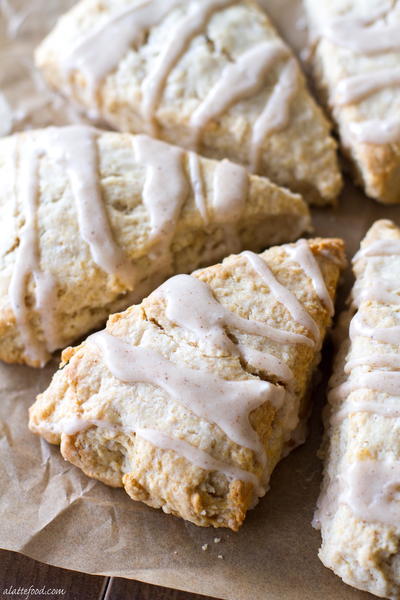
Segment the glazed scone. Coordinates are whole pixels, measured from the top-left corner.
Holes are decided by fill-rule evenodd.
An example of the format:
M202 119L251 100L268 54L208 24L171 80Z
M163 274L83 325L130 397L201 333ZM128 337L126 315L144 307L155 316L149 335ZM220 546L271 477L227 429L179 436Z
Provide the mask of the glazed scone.
M362 184L367 195L385 203L400 203L400 4L389 0L304 0L310 27L315 43L313 62L316 83L337 125L343 150L350 159L358 182Z
M389 221L382 220L375 223L364 239L361 250L354 259L356 282L352 296L352 309L345 321L350 322L347 339L343 343L336 362L335 372L332 378L326 421L326 443L324 480L315 520L321 530L322 544L319 555L323 563L350 585L382 597L398 599L400 595L400 437L400 299L400 229Z
M141 303L109 318L106 329L91 336L79 346L64 351L61 366L47 390L39 396L30 411L30 429L52 443L61 444L62 455L89 475L111 486L124 487L130 497L203 526L239 528L249 508L265 493L271 473L277 462L295 446L297 425L308 412L307 389L312 371L318 361L322 342L333 313L333 300L343 258L342 240L316 239L272 248L259 255L248 252L226 258L222 263L188 275L177 275L168 280Z
M245 168L226 161L214 162L145 136L106 132L80 126L72 126L24 133L0 140L0 203L2 215L0 225L0 359L10 362L24 362L33 366L42 365L56 348L64 347L92 329L103 325L109 314L139 301L171 274L186 272L211 264L232 252L248 249L259 251L269 245L296 239L311 226L308 209L300 197L260 177L249 175Z
M293 55L278 35L265 14L255 3L245 0L154 0L144 3L139 0L83 0L61 19L36 52L36 62L49 84L89 111L94 111L119 130L152 135L215 159L227 158L250 167L252 171L304 195L307 200L320 204L333 203L341 188L341 176L338 168L335 143L330 134L330 126L306 88L305 80Z

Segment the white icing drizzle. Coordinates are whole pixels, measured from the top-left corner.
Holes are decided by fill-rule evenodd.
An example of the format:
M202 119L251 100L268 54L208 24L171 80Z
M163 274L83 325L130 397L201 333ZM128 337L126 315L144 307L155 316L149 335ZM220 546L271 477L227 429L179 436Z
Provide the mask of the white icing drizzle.
M270 71L277 62L288 57L289 52L286 46L279 42L262 42L242 54L235 63L229 64L223 71L218 81L193 113L190 120L190 124L194 132L194 144L197 148L201 134L206 126L210 121L219 117L234 104L251 96L260 91L263 87ZM275 124L281 118L283 123L287 104L283 103L278 109L283 115L273 116ZM263 126L267 127L266 116L263 120ZM257 133L261 131L261 126Z
M232 351L232 344L222 326L228 326L250 335L264 336L276 342L284 344L302 344L310 346L314 345L311 339L306 336L275 328L264 323L243 318L227 309L215 299L209 286L194 277L185 275L179 275L170 279L156 291L166 297L167 303L166 316L171 321L194 332L198 337L202 337L223 349Z
M285 393L284 389L266 382L256 379L236 381L228 381L208 372L190 369L182 365L178 366L150 347L135 347L111 335L106 330L92 335L88 339L89 343L94 343L101 349L103 358L110 372L117 378L126 383L147 383L161 388L177 402L201 418L216 424L233 442L250 449L255 453L261 465L265 468L266 462L265 451L255 431L248 420L251 412L266 402L272 403L278 409L283 405Z
M380 353L358 358L348 358L343 369L348 376L345 382L333 387L329 393L329 401L332 407L338 402L339 408L332 410L330 421L331 426L336 426L350 415L362 412L381 416L385 418L398 418L400 414L400 355L393 353ZM400 484L400 461L382 460L358 460L346 467L338 476L339 486L339 502L348 505L354 515L368 522L380 522L392 527L397 527L400 520L400 506L398 495ZM350 341L353 342L357 336L364 336L381 343L400 345L400 327L370 327L365 324L360 311L352 319L349 330ZM399 240L376 240L362 249L354 257L353 262L378 256L400 255L400 247ZM360 288L355 295L356 299L381 301L379 291L369 286L361 280ZM327 512L332 501L328 490L320 500L319 511L321 515ZM387 395L384 399L369 396L353 397L351 393L364 389ZM384 280L381 281L383 302L388 301Z
M206 201L205 197L203 180L201 170L201 166L199 156L193 152L189 152L188 155L189 170L194 196L196 206L205 224L207 224L209 220L208 217Z
M24 346L25 355L32 361L43 365L48 359L53 344L57 346L58 340L53 325L53 311L54 283L50 274L46 274L41 270L40 263L39 231L37 220L37 215L39 203L39 163L41 152L33 137L27 137L18 149L18 167L17 194L25 222L19 233L20 242L16 252L16 259L9 287L9 299ZM46 341L38 340L29 315L29 311L26 300L28 279L32 276L36 287L37 300L35 306L39 316L44 335L48 336Z
M400 50L400 23L378 22L382 18L390 16L394 11L394 6L377 9L375 13L370 11L367 18L350 16L339 17L329 24L322 28L322 36L334 44L348 49L356 53L368 56ZM339 82L333 97L333 103L339 106L343 106L360 102L371 95L384 89L400 85L400 71L398 67L393 67L347 77ZM400 125L397 119L369 119L358 122L350 122L347 126L348 134L358 142L379 145L400 142Z
M156 291L166 299L166 316L170 321L195 334L197 338L234 355L240 353L244 360L260 371L271 373L284 383L290 385L293 381L293 373L285 364L274 356L251 348L244 344L232 342L224 328L229 327L248 334L264 336L270 333L270 329L265 330L265 324L245 319L231 312L216 300L207 284L193 277L184 275L177 275L166 282ZM279 341L286 343L306 343L307 338L283 331L283 337L279 334Z
M387 289L379 283L373 283L368 289L364 289L362 285L361 286L355 285L352 292L352 302L355 307L359 307L362 302L367 301L375 301L390 304L400 304L400 296L398 295L399 289Z
M43 365L49 358L49 354L63 345L62 337L58 334L55 321L55 311L57 303L57 288L55 280L51 273L43 272L40 267L40 253L38 215L40 200L39 173L40 159L44 156L51 156L62 162L67 172L76 205L80 232L84 240L88 243L93 260L102 270L119 278L129 289L134 286L136 271L125 254L114 241L99 188L97 176L96 130L85 126L71 126L63 128L51 128L36 132L26 133L19 150L18 182L17 191L25 221L20 233L20 244L16 253L16 261L9 288L9 298L25 348L26 355L31 361ZM29 310L26 303L26 286L31 275L35 285L35 309L39 316L44 340L38 339L29 316Z
M365 246L358 251L354 256L352 260L353 264L361 258L367 257L378 256L393 256L400 255L400 239L388 239L386 240L377 240Z
M288 437L298 423L298 402L296 397L292 394L294 377L292 371L281 361L272 355L249 347L244 343L234 343L224 328L229 327L247 334L271 337L271 328L266 328L264 323L244 319L228 310L216 300L210 287L203 282L191 276L180 275L170 279L156 291L166 299L166 317L173 323L192 333L205 344L211 344L211 349L216 348L234 355L240 355L242 359L248 363L250 368L272 375L287 386L288 390L284 407L285 414L281 414L281 421L284 437ZM277 341L284 343L298 343L301 339L305 344L309 338L288 332L281 331ZM278 330L272 330L275 335Z
M346 363L345 368L345 373L350 373L355 367L360 366L371 366L377 368L382 368L386 367L400 371L400 355L389 353L385 354L375 354L363 357L357 359L353 358L349 358Z
M289 256L294 262L298 263L304 272L311 280L317 295L327 310L330 316L333 316L334 312L334 304L331 298L320 268L306 240L302 239L290 246L285 246L285 249Z
M391 395L400 395L400 359L396 354L389 353L374 354L364 358L354 359L350 357L345 363L344 370L349 376L349 380L333 388L330 393L330 397L333 401L338 400L344 400L354 390L368 388ZM362 311L358 311L351 320L349 330L349 335L351 342L359 335L379 342L398 346L400 342L400 326L384 327L369 327L363 320ZM363 284L363 279L360 284L355 286L354 302L357 307L364 301L375 301L384 303L399 304L399 296L394 294L388 289L383 278L380 282L380 286ZM380 239L365 246L353 257L353 264L362 259L370 259L375 257L400 255L400 240L386 239ZM372 372L354 372L358 367L372 367ZM386 367L399 370L381 370ZM361 411L363 405L360 401L359 406Z
M353 318L350 324L350 337L352 338L357 335L373 339L379 342L388 344L399 345L400 341L400 326L384 327L371 327L366 325L359 311Z
M353 122L348 125L350 134L359 142L379 145L393 143L398 143L400 140L400 124L397 119L370 119L359 122Z
M164 247L169 242L172 235L183 204L188 196L189 190L188 184L183 167L183 160L184 152L179 148L151 138L144 135L134 136L133 140L137 161L147 168L146 178L143 191L143 202L149 212L152 238L157 241L163 242Z
M393 67L389 69L382 69L378 71L368 72L352 76L341 80L336 89L334 102L340 106L357 103L375 93L389 87L400 86L400 68Z
M150 238L155 244L148 255L153 263L163 270L167 275L173 272L171 244L182 207L189 194L189 185L183 166L184 151L179 148L151 138L144 135L134 136L134 144L136 159L139 163L146 167L146 177L142 195L144 204L149 212L151 233Z
M216 165L214 176L214 184L213 207L214 218L217 223L223 223L238 222L244 210L248 194L249 178L247 170L242 166L236 164L224 159Z
M240 218L244 210L248 194L249 181L247 170L243 167L233 163L225 159L216 165L213 178L214 187L214 191L212 199L212 209L214 217L214 221L219 224L223 232L225 241L224 254L238 254L242 248L242 244L240 234Z
M121 9L103 19L95 26L82 34L77 42L63 58L62 63L65 79L68 79L75 70L79 70L84 76L92 100L97 104L96 99L97 88L103 79L116 68L119 62L127 53L132 46L139 46L142 42L146 31L160 23L168 14L172 10L181 3L181 0L143 0L145 1L130 2Z
M128 289L132 289L137 277L136 270L125 253L114 240L106 209L102 198L98 175L98 161L96 140L98 133L95 129L84 126L70 126L62 128L52 128L43 131L43 135L49 137L45 142L48 153L52 152L57 154L65 164L69 178L77 210L80 233L82 237L89 246L93 260L102 270L109 274L120 278Z
M351 50L356 53L369 55L380 54L385 52L396 51L400 49L399 25L396 23L375 23L370 26L371 18L365 20L361 18L353 17L344 17L335 19L332 23L324 27L322 35L334 44ZM375 19L379 18L375 15Z
M351 414L363 412L381 416L385 418L396 418L400 417L400 403L398 397L388 397L382 402L371 400L354 401L348 400L343 406L343 407L332 416L330 421L332 425L336 425L340 423Z
M338 399L344 399L354 391L365 388L390 395L398 395L400 388L400 372L393 372L382 370L375 370L371 372L363 372L356 374L358 375L352 373L352 379L334 388L330 393L330 398L333 402ZM360 403L361 411L362 409L362 404Z
M0 91L0 136L5 136L11 133L15 117L14 112L11 107L5 95Z
M145 79L142 86L142 114L147 123L150 135L156 136L158 128L155 119L155 112L160 102L167 79L170 73L188 47L193 38L204 30L213 13L235 3L238 0L201 0L201 2L192 2L189 6L189 12L178 24L173 30L170 37L167 41L164 49L157 59L155 67L148 75Z
M269 99L268 100L264 109L256 121L253 129L250 154L250 168L252 172L258 172L260 168L262 145L265 139L269 136L285 129L289 124L291 102L298 88L298 80L299 76L297 64L295 59L290 59L283 69Z
M253 252L246 251L242 254L247 259L251 266L264 281L272 294L280 303L284 305L295 321L311 333L317 343L320 341L320 333L318 325L305 309L294 294L284 286L280 284L271 271L265 261Z
M51 433L55 434L76 435L81 432L85 430L89 427L95 424L101 426L102 421L97 421L85 419L80 416L74 415L70 417L62 417L57 419L59 420L52 422L47 422L44 427L45 431Z
M398 528L400 520L400 503L399 499L400 479L400 462L388 459L380 460L359 460L348 465L342 472L340 477L342 488L339 500L347 504L353 513L361 519L369 522L377 521L389 526Z

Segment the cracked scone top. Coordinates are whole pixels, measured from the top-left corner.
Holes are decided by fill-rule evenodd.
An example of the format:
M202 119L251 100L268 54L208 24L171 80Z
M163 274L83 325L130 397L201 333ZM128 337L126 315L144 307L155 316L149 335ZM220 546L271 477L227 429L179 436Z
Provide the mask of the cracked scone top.
M171 274L191 271L244 248L259 250L270 244L295 239L310 226L309 212L301 198L261 178L249 175L245 169L226 160L221 162L210 161L148 137L100 131L88 127L72 126L23 133L0 140L0 203L2 209L0 259L0 358L9 362L23 362L35 366L43 364L54 350L67 345L80 336L103 324L110 313L139 301Z
M349 324L348 337L344 340L338 355L328 397L329 403L326 418L326 427L324 480L314 523L321 529L322 543L319 555L323 563L350 585L383 597L398 599L400 595L400 498L400 447L399 443L400 393L400 330L399 311L400 229L390 221L382 220L374 224L361 244L361 249L353 259L356 281L352 294L352 306L344 321Z
M317 203L332 203L340 191L341 179L336 156L336 145L329 132L329 124L307 90L304 78L292 53L279 37L263 11L253 2L234 0L110 0L104 1L84 0L64 16L36 52L36 61L50 85L90 111L95 111L117 129L148 134L199 152L211 158L227 158L248 166L255 172L304 195L307 200Z
M249 252L229 257L219 264L188 275L178 275L168 280L141 303L110 317L106 329L91 336L81 346L64 350L62 368L54 377L48 389L38 397L30 412L30 429L52 443L60 443L62 455L90 476L115 487L123 487L132 498L204 526L239 528L249 508L265 493L271 473L276 464L295 444L295 430L308 411L307 389L312 371L318 361L322 342L333 313L333 300L343 258L343 245L341 240L317 240L272 248L259 255Z
M399 157L400 139L400 4L395 0L321 0L304 0L314 45L313 61L316 83L337 124L343 148L352 161L358 179L364 187L366 194L384 203L400 203L400 161Z

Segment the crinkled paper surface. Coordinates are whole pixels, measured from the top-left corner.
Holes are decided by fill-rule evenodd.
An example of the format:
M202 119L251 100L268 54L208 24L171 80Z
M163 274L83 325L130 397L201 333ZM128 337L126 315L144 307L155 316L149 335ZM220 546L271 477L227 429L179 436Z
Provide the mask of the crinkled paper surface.
M269 600L360 600L369 596L346 586L319 562L317 555L320 534L310 526L320 483L320 464L316 456L321 430L318 412L324 398L324 390L329 371L329 352L326 352L321 369L323 375L314 392L315 409L308 442L282 462L273 476L269 493L249 515L240 533L199 528L130 500L123 491L109 488L88 478L60 457L58 450L29 432L27 425L28 408L37 393L46 388L57 365L57 358L43 370L0 364L0 547L18 551L43 562L88 573L127 577L231 600L251 600L265 598ZM50 94L33 68L32 49L50 28L56 17L72 5L73 0L0 0L0 135L29 127L73 122L84 119L61 99ZM344 236L351 256L369 225L377 218L385 217L400 220L400 210L377 205L349 186L341 201L339 209L315 211L316 234L324 236ZM340 295L342 302L351 281L348 273Z

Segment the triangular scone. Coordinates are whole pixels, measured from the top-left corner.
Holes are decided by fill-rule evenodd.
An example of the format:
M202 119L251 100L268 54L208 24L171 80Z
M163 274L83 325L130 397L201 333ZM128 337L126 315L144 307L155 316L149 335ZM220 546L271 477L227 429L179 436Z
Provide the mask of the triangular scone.
M321 560L348 584L376 595L396 599L400 597L400 435L400 295L400 229L389 221L382 220L375 223L366 236L353 262L356 281L352 296L352 309L341 326L350 325L345 332L349 337L344 341L337 359L329 397L329 407L326 417L326 452L324 481L315 520L322 533Z
M0 203L2 215L0 225L0 358L8 362L23 362L35 366L42 365L56 348L64 347L94 328L103 325L109 314L139 301L171 274L185 272L214 263L228 254L245 248L259 251L272 244L295 239L310 226L309 210L300 197L257 176L250 176L244 168L228 161L214 162L148 137L98 131L90 128L73 126L25 133L0 140Z
M384 203L400 203L400 7L399 2L354 0L346 3L341 0L305 0L312 36L315 41L313 61L316 83L338 126L343 149L352 161L356 175L368 195Z
M265 14L254 2L234 0L154 0L144 3L140 0L108 0L99 4L98 0L83 0L59 21L56 27L36 51L36 62L50 85L90 111L96 112L118 130L149 134L216 159L226 158L251 167L253 171L304 195L307 200L320 204L333 202L341 189L341 179L336 156L336 143L330 135L330 126L306 88L305 80L293 55L278 35Z
M249 252L228 257L223 263L188 275L178 275L168 280L139 305L133 306L123 313L111 316L105 330L90 336L81 346L64 350L62 367L46 391L38 397L30 412L30 429L52 443L61 443L62 455L90 476L115 487L123 486L131 497L203 526L239 528L249 508L265 493L271 473L277 462L299 442L298 425L307 413L306 390L333 312L333 300L343 258L342 240L317 239L273 248L260 255Z

